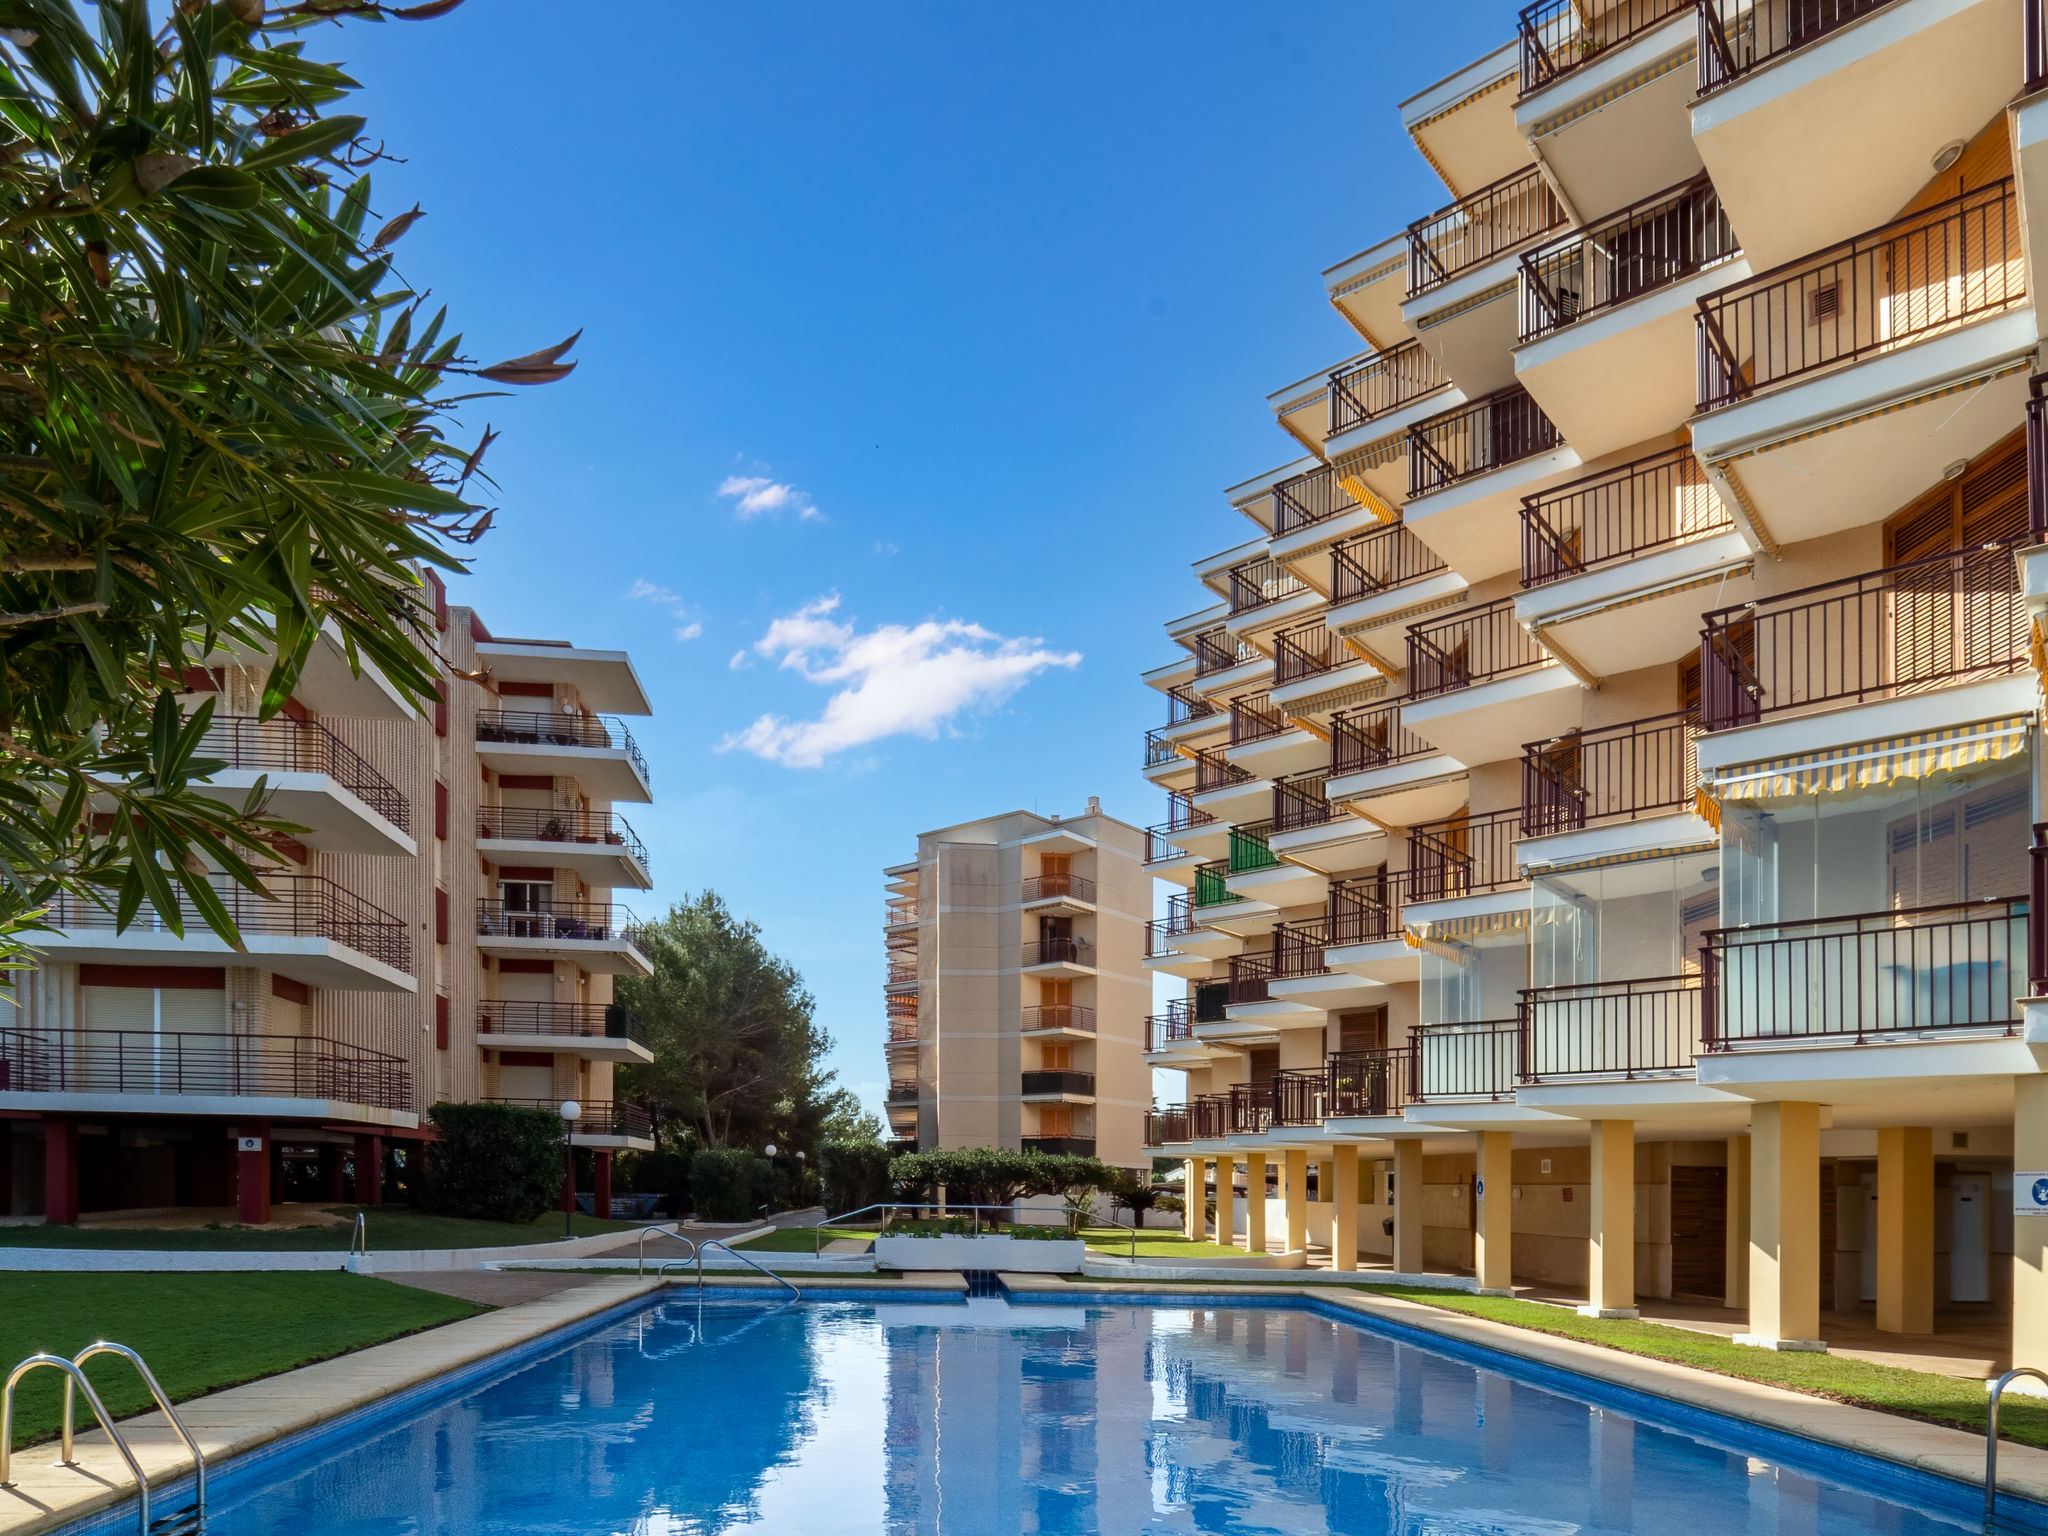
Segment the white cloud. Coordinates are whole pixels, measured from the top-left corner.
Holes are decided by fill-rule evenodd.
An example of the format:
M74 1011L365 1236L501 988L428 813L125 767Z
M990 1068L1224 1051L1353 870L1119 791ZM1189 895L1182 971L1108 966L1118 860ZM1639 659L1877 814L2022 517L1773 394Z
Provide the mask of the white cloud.
M789 484L777 482L763 475L728 475L718 489L719 497L736 500L736 514L742 521L766 514L778 514L785 510L795 511L800 520L818 519L822 516L809 495Z
M665 604L677 604L683 601L678 593L642 578L635 581L627 594L628 600L648 600Z
M679 642L686 642L700 637L703 632L703 623L694 621L678 627L674 630L674 638Z
M645 600L668 608L676 624L672 635L677 642L686 642L702 636L704 628L702 622L692 619L688 605L679 593L642 578L636 580L627 593L628 600Z
M1080 653L1051 651L1037 638L1006 638L970 622L931 619L912 626L882 625L864 633L834 617L841 601L835 593L774 620L751 651L815 684L838 687L816 720L792 721L767 713L721 743L720 751L738 748L790 767L818 767L837 753L898 734L935 738L948 721L965 710L999 706L1041 670L1079 666ZM735 656L733 666L745 664L745 651Z

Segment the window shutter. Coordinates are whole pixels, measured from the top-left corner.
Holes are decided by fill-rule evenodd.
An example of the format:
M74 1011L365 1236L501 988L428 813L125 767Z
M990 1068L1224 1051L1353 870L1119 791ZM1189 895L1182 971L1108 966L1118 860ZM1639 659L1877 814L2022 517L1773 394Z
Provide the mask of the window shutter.
M437 888L435 892L435 942L440 945L445 945L449 942L450 924L450 914L449 895L445 888Z

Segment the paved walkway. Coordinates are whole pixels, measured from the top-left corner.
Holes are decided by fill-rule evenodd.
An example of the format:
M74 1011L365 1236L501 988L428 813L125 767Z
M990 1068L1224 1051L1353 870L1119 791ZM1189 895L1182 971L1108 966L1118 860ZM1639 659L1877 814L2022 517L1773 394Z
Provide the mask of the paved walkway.
M614 1276L572 1271L487 1271L475 1270L393 1274L383 1277L394 1282L495 1308L518 1306Z

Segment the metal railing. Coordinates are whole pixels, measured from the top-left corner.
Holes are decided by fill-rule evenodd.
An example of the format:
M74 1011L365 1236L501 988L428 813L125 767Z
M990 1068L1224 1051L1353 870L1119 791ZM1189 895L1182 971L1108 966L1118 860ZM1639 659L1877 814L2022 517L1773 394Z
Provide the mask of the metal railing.
M1435 746L1401 724L1399 704L1389 704L1331 716L1331 777L1367 771L1438 752Z
M1274 979L1291 979L1328 974L1325 951L1328 926L1326 917L1281 922L1273 929L1272 974Z
M1308 584L1284 565L1269 557L1258 557L1231 568L1228 577L1230 611L1233 615L1244 613L1311 589Z
M918 967L914 960L901 963L892 963L887 967L885 984L890 986L915 984L919 981Z
M1418 1058L1412 1046L1359 1052L1336 1052L1326 1058L1325 1114L1329 1117L1397 1117L1416 1096Z
M624 943L638 947L641 923L630 910L617 904L558 902L542 907L510 907L501 899L483 898L477 902L477 932L480 937L602 943Z
M649 1045L650 1037L645 1020L622 1004L503 1000L478 1001L478 1032L482 1035L527 1035L566 1038L624 1039L643 1046Z
M918 905L914 899L888 903L885 909L885 928L896 928L916 925L920 920Z
M572 1137L597 1136L645 1139L652 1136L652 1119L650 1111L644 1106L619 1100L580 1100L581 1115L573 1124ZM560 1108L557 1100L497 1096L485 1098L482 1102L556 1111Z
M1333 882L1326 900L1324 939L1327 947L1402 940L1403 934L1402 912L1408 891L1409 875L1405 872L1385 872Z
M1026 967L1062 963L1089 966L1094 964L1094 946L1086 939L1070 937L1055 937L1025 943L1022 948L1022 965Z
M272 772L320 773L332 778L398 830L411 833L410 804L407 797L365 759L322 724L279 717L268 720L216 716L206 734L198 756L223 758L232 768Z
M1229 889L1227 882L1229 866L1227 861L1212 861L1196 867L1192 896L1193 906L1197 908L1234 902L1239 899Z
M1199 1096L1187 1104L1186 1109L1190 1139L1203 1140L1215 1139L1229 1134L1231 1125L1230 1098L1228 1093Z
M1253 776L1249 771L1228 761L1220 750L1197 750L1192 756L1196 772L1192 793L1198 795L1235 784L1252 781Z
M1174 1003L1180 1005L1177 1011L1171 1007L1167 1013L1150 1015L1146 1018L1147 1032L1147 1050L1157 1052L1171 1042L1194 1040L1194 1018L1187 999L1174 999Z
M80 1029L43 1030L0 1028L0 1091L327 1100L387 1109L414 1109L410 1063L405 1058L354 1044L312 1036L181 1031Z
M1522 257L1520 339L1524 344L1572 325L1582 319L1689 278L1713 262L1738 254L1741 249L1717 194L1704 171L1681 185L1658 192Z
M322 875L264 874L264 890L260 893L229 882L223 875L209 881L243 937L325 938L397 970L411 972L413 955L408 924ZM45 922L59 930L114 931L118 926L116 913L67 892L50 901ZM120 931L133 935L167 933L171 927L147 904ZM180 898L184 934L190 939L211 933L191 901Z
M1520 94L1526 96L1579 69L1607 51L1693 8L1693 0L1618 0L1595 11L1579 0L1539 0L1520 11L1518 30L1521 60Z
M1409 496L1419 497L1559 447L1562 440L1556 428L1522 386L1516 384L1420 422L1409 429Z
M1417 1026L1412 1032L1417 1057L1415 1097L1422 1100L1464 1098L1500 1099L1512 1096L1520 1079L1520 1020L1509 1019Z
M1095 1093L1095 1076L1094 1072L1066 1069L1033 1069L1020 1072L1021 1094L1027 1096L1063 1095L1067 1094L1091 1096Z
M920 1095L919 1084L915 1080L903 1082L891 1082L887 1090L886 1103L893 1105L918 1103Z
M1197 636L1194 649L1197 678L1205 677L1262 659L1261 653L1246 640L1234 640L1219 630Z
M919 1039L919 1029L915 1019L901 1021L890 1021L887 1030L887 1042L892 1045L915 1044Z
M1232 876L1278 867L1281 861L1271 850L1268 840L1273 829L1271 821L1233 826L1230 831L1227 871Z
M1709 930L1704 937L1703 1043L1713 1051L1754 1041L1838 1038L1861 1044L1872 1036L1971 1028L2017 1029L2014 1004L2027 968L2029 900L2012 898Z
M1269 985L1272 978L1273 964L1271 955L1238 955L1228 959L1229 1004L1235 1006L1265 1001L1269 998Z
M1390 524L1332 548L1332 605L1374 597L1447 570L1447 562L1403 524Z
M1443 388L1449 381L1437 359L1416 341L1411 339L1330 376L1328 435L1334 437Z
M1514 172L1411 224L1406 232L1409 259L1407 292L1410 298L1439 287L1464 272L1503 255L1566 224L1565 211L1537 166Z
M622 721L616 716L502 710L480 710L476 715L475 734L479 742L544 745L582 749L623 751L645 781L648 777L647 764L636 741Z
M1320 626L1279 635L1275 640L1276 686L1282 686L1325 673L1359 660L1336 634Z
M477 836L481 839L603 845L623 849L644 871L650 868L645 847L626 820L615 812L565 808L499 807L479 807Z
M1021 886L1021 900L1026 903L1065 898L1084 903L1094 903L1097 899L1097 885L1093 879L1069 873L1041 875L1024 879Z
M1998 543L1963 549L1706 613L1701 641L1702 727L1715 732L1785 711L1833 702L1903 696L1969 679L2022 671L2028 664L2030 626L2013 552L2028 536L2018 535Z
M1185 856L1185 851L1174 840L1174 835L1215 819L1203 813L1200 819L1178 824L1172 821L1155 825L1147 829L1147 847L1145 863L1154 864L1175 860Z
M1147 1111L1144 1118L1144 1146L1158 1146L1191 1140L1188 1111L1185 1104Z
M1692 806L1699 781L1696 763L1697 715L1688 710L1574 733L1546 741L1524 744L1523 756L1522 830L1531 837L1578 830L1590 825L1681 811Z
M1460 817L1410 827L1409 836L1410 867L1407 899L1412 902L1440 901L1509 888L1522 883L1514 848L1522 833L1522 811L1518 808L1468 818Z
M1326 796L1327 773L1324 769L1309 771L1273 780L1272 825L1275 832L1285 832L1325 824L1332 820L1334 812Z
M1277 538L1357 508L1357 501L1341 482L1335 470L1326 465L1277 483L1273 488L1274 518L1273 535Z
M1212 701L1189 693L1183 685L1176 685L1165 690L1169 705L1168 728L1195 720L1209 717L1217 713L1217 707Z
M1289 728L1284 713L1271 705L1269 693L1245 696L1231 700L1229 745L1240 746L1280 735Z
M1319 1127L1324 1116L1327 1080L1322 1069L1280 1069L1268 1080L1271 1099L1271 1124L1283 1127Z
M2027 282L2014 180L2007 176L1701 298L1697 317L1698 407L1703 411L1728 405L1771 387L1890 350L2026 302Z
M1699 24L1697 90L1702 96L1729 85L1762 64L1818 40L1885 5L1890 0L1788 0L1784 3L1759 4L1754 0L1697 0Z
M1406 629L1410 700L1421 700L1498 678L1554 664L1540 642L1517 618L1513 597L1474 607L1454 610L1444 617L1417 621Z
M1531 588L1653 551L1731 530L1733 521L1688 445L1680 445L1522 499L1522 587Z
M1525 1082L1560 1076L1615 1076L1626 1078L1690 1071L1701 1048L1701 978L1697 972L1669 976L1523 989L1520 994L1521 1068Z
M169 1536L173 1532L193 1531L203 1526L203 1508L167 1518L160 1524L152 1518L152 1492L150 1482L130 1445L78 1363L54 1354L39 1353L28 1356L13 1367L0 1390L0 1487L14 1488L11 1465L15 1388L23 1377L36 1369L54 1368L64 1375L66 1412L59 1464L75 1467L75 1444L70 1410L73 1386L82 1393L107 1437L128 1468L137 1486L139 1536ZM165 1401L164 1409L197 1458L198 1448ZM204 1471L201 1459L198 1474L203 1483ZM151 1390L162 1397L150 1376Z
M1096 1031L1096 1013L1094 1007L1082 1005L1057 1004L1027 1007L1021 1011L1020 1028L1023 1033L1062 1030L1092 1033Z
M1266 1082L1233 1084L1227 1092L1228 1134L1260 1134L1272 1129L1274 1108L1272 1083L1269 1078Z

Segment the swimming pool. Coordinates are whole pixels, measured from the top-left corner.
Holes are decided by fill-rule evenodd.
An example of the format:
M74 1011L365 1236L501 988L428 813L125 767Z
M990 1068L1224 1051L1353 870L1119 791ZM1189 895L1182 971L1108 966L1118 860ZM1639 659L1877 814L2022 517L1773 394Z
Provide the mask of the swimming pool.
M359 1533L631 1533L636 1536L746 1532L975 1536L1020 1533L1341 1533L1345 1536L1531 1536L1631 1532L1918 1536L1975 1529L1970 1489L1515 1362L1471 1360L1297 1301L1064 1302L699 1302L683 1291L479 1379L419 1393L225 1468L215 1480L210 1536L355 1536ZM91 1531L133 1529L133 1508L92 1522ZM2037 1506L2018 1506L2014 1529L2047 1530Z

